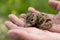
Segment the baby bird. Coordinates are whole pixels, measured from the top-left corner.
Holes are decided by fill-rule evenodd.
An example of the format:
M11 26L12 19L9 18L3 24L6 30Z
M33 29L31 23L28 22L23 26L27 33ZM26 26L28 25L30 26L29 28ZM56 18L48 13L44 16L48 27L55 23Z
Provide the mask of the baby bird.
M25 18L25 22L27 27L34 27L45 30L49 30L52 26L52 22L48 15L41 13L43 12L37 13L29 13L31 12L27 13L26 17Z

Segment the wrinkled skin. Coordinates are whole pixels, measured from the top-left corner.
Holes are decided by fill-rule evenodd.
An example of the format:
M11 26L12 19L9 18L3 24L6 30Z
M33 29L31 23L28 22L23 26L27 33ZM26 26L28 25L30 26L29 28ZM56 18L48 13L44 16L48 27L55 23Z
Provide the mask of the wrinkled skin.
M8 32L8 36L15 39L17 36L17 40L60 40L60 12L58 12L58 14L57 15L47 14L52 20L53 22L53 27L48 31L44 30L40 30L36 28L32 27L23 28L25 27L23 27L24 23L24 18L25 14L21 14L20 17L20 19L15 16L16 15L10 14L9 17L11 21L6 21L5 24L9 30ZM51 7L59 11L60 9L59 6L60 8L60 2L55 0L49 0L48 2ZM30 7L29 9L28 7L28 11L31 12L40 12L36 10L35 9ZM20 26L20 27L19 28L19 26Z

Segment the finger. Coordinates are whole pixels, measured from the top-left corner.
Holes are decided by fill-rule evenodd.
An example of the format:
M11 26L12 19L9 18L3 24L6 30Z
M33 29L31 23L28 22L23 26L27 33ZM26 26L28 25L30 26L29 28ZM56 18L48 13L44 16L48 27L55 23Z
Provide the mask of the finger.
M14 24L15 24L19 26L24 26L24 22L16 17L15 15L11 14L10 13L9 18Z
M44 13L43 12L39 12L39 11L31 7L29 7L28 10L30 12L31 12L35 13L33 12L38 13L42 13L50 16L54 16L53 15Z
M56 9L59 11L60 11L60 2L59 2Z
M29 7L28 9L28 13L29 12L35 13L33 12L37 13L41 13L35 9L31 7Z
M39 11L31 7L29 7L28 10L28 12L33 13L41 13L46 14L44 13Z
M27 14L22 13L20 16L20 18L23 18L24 19L26 15Z
M60 10L60 2L55 0L49 0L48 3L53 9Z
M56 9L56 8L58 4L58 2L54 0L49 0L48 3L52 8Z
M9 21L6 21L5 24L6 25L8 29L13 29L17 28L17 25L16 25Z
M20 16L20 20L22 20L24 22L26 15L27 14L21 14Z
M35 12L36 10L34 8L30 7L28 8L28 12Z

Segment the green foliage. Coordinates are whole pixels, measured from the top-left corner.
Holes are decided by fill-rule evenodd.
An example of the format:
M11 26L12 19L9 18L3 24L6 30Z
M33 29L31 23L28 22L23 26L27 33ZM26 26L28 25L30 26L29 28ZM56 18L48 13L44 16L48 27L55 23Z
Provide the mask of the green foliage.
M57 13L57 11L50 8L48 4L48 0L0 0L0 16L2 16L7 17L9 13L10 15L11 11L15 11L14 10L16 11L16 15L17 13L18 15L23 12L25 12L26 14L28 7L33 7L38 10L42 12L50 13L55 14ZM13 12L13 14L14 14L14 13Z
M53 8L50 8L48 4L48 0L35 0L33 1L31 0L31 4L32 2L31 6L32 6L38 10L42 11L43 12L54 14L56 14L57 11L52 9Z

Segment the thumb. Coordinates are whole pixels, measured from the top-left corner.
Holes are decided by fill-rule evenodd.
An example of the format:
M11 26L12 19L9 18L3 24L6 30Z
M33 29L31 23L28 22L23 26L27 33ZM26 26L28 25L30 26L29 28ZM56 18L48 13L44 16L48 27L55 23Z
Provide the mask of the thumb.
M60 2L55 0L49 0L48 3L50 6L51 7L54 9L59 10L60 10Z

